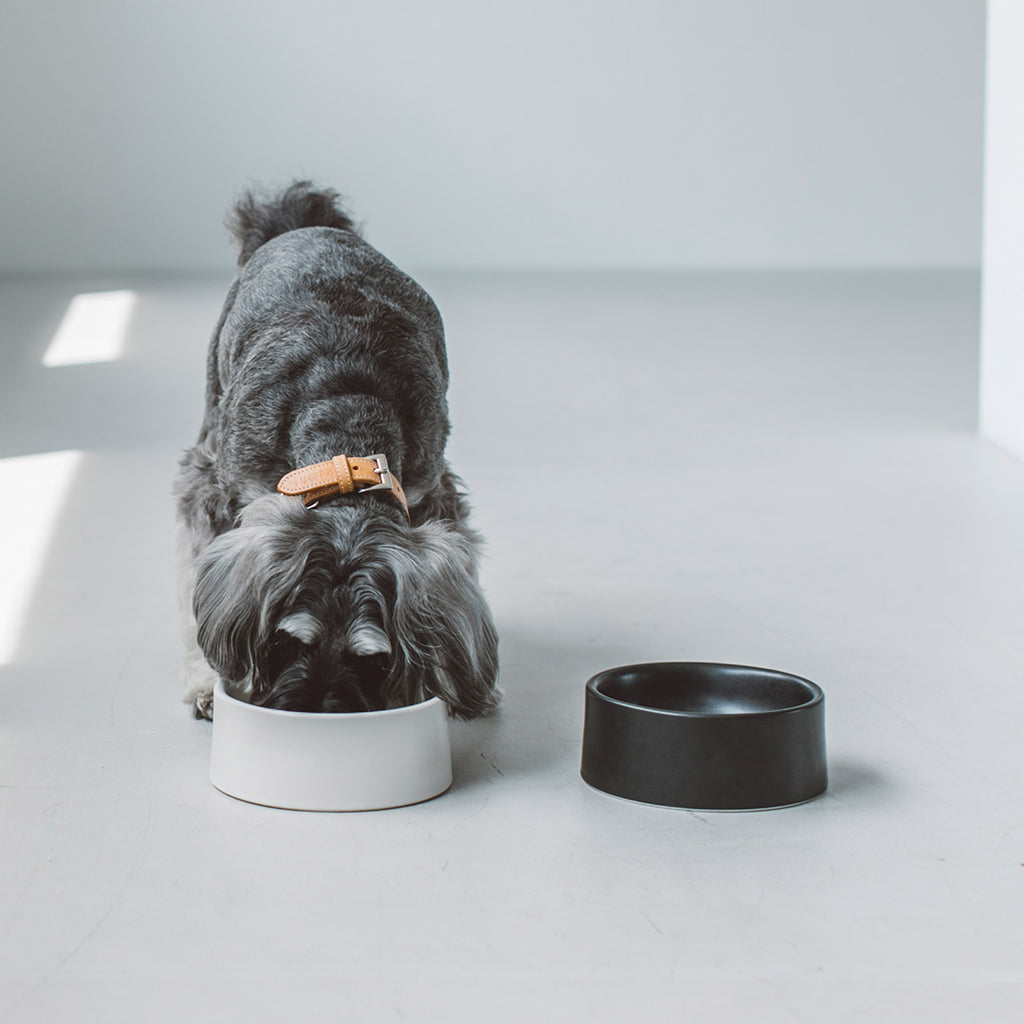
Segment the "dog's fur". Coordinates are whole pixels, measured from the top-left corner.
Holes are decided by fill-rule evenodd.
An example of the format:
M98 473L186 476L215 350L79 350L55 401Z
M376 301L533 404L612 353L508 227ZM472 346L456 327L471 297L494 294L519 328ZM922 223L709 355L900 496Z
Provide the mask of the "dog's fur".
M398 707L439 695L460 718L491 711L497 701L497 634L477 580L477 537L467 524L468 508L459 483L443 457L449 426L446 398L448 372L441 317L426 292L362 239L334 193L298 181L278 196L261 200L248 193L228 220L240 247L238 277L231 286L209 349L205 414L197 444L183 456L176 486L179 526L179 594L186 651L186 698L198 716L210 717L212 685L219 674L229 692L268 707L307 711L362 711ZM394 496L380 490L336 496L308 509L300 499L276 494L276 483L287 471L339 455L361 456L384 452L409 498L411 526Z

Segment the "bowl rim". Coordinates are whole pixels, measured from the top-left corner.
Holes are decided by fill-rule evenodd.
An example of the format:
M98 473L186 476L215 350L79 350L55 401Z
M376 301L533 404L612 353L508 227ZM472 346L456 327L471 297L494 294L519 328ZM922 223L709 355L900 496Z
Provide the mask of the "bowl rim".
M440 697L434 696L417 703L396 708L358 712L323 712L293 711L285 709L271 708L253 704L235 697L228 692L222 680L218 678L214 688L216 698L228 704L242 707L249 713L282 717L286 717L290 720L307 719L320 721L361 720L378 720L382 717L424 712L428 706L445 703Z
M709 720L716 719L762 719L806 710L823 702L825 694L819 685L806 678L778 670L757 666L715 662L685 661L660 661L622 665L602 670L589 678L586 685L587 693L595 698L612 705L637 711L680 718ZM809 689L811 696L807 701L780 708L759 711L715 712L690 711L653 707L619 699L602 692L598 688L599 681L608 676L638 670L681 666L717 669L737 669L767 674L796 681Z

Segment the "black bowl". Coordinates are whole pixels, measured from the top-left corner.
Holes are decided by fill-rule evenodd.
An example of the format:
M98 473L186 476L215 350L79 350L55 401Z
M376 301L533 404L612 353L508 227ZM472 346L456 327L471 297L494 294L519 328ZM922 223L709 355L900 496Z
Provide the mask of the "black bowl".
M824 694L816 684L800 677L762 668L695 662L667 662L624 666L599 673L588 680L581 774L587 784L613 795L647 803L701 810L730 810L774 808L804 802L822 793L827 785L824 728Z

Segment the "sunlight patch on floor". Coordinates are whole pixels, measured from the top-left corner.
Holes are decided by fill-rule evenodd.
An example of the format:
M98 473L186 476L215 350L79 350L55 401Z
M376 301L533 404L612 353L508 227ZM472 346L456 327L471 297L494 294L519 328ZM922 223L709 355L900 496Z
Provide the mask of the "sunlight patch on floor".
M13 660L25 625L30 606L50 550L53 535L83 453L79 451L58 451L41 454L0 459L0 493L7 499L0 514L0 565L4 566L0 578L0 666Z
M129 322L137 300L137 294L129 289L103 292L80 293L74 296L43 358L43 366L53 367L115 361L123 355Z

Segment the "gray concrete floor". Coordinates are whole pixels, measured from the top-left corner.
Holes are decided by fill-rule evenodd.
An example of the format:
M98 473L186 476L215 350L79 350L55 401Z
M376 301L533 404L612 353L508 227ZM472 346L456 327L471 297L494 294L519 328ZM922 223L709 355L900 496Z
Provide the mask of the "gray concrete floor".
M420 273L446 319L452 368L453 464L466 477L489 549L483 578L501 631L505 706L494 720L455 726L455 788L437 800L407 809L349 815L284 812L232 801L208 784L209 724L191 720L179 701L170 486L177 454L194 439L201 407L204 351L227 281L9 279L0 286L0 472L9 457L71 449L84 453L60 508L25 626L0 681L0 1021L609 1021L682 1018L704 1021L1011 1021L1024 1009L1024 808L1020 730L1024 657L1024 465L976 438L977 276L966 274L815 275L469 274ZM695 813L630 804L587 789L577 776L585 680L615 663L676 659L761 664L814 678L826 690L831 784L826 796L796 808L756 813ZM140 293L125 357L109 364L44 368L40 358L75 292L126 287ZM7 491L5 512L34 505L39 495Z

